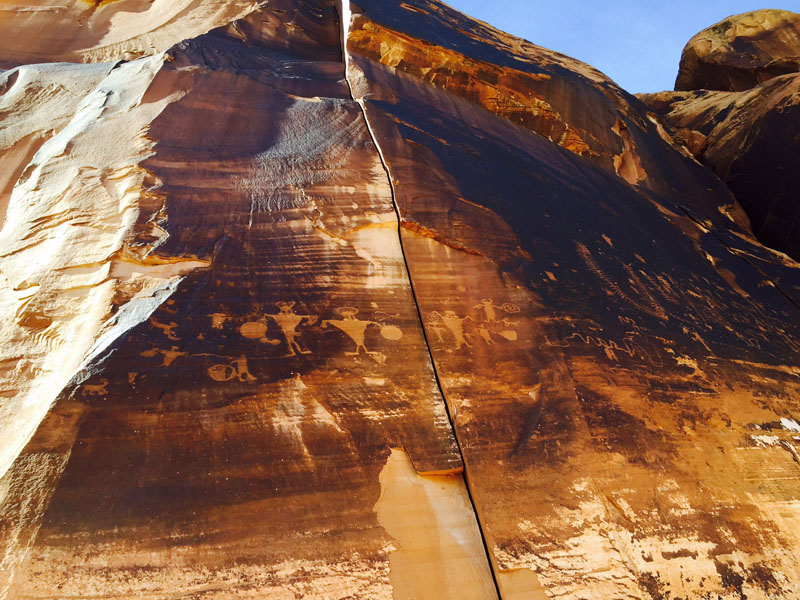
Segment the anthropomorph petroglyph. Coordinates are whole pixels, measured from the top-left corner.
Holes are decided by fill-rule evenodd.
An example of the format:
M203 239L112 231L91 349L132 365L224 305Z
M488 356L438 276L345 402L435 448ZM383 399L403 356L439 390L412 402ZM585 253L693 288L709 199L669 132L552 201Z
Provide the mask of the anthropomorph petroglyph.
M385 356L382 352L368 350L365 344L365 336L368 326L379 326L381 335L386 339L394 341L402 339L402 330L395 326L383 324L375 321L355 318L359 310L351 307L340 307L336 312L343 318L324 320L322 324L323 329L330 325L345 333L356 345L355 351L344 353L348 356L358 356L362 351L382 364L385 360Z
M449 332L454 343L454 350L458 350L464 347L471 347L476 338L480 340L488 346L493 346L497 344L495 336L510 341L518 341L518 335L515 328L520 322L506 317L498 318L499 312L512 313L519 313L520 309L517 305L509 303L497 305L490 299L484 299L472 308L480 312L475 316L460 316L455 310L446 310L442 313L434 311L427 315L427 328L434 333L440 342L445 342L443 332Z
M474 306L473 308L478 309L483 309L485 313L485 320L488 322L496 322L496 315L495 306L492 300L488 299L483 299L479 304Z
M308 325L312 325L317 322L319 316L313 315L297 315L293 309L296 302L278 302L276 305L280 312L276 314L266 314L266 317L273 320L278 326L287 344L288 352L283 356L295 356L298 354L312 354L311 350L301 348L297 340L299 334L297 331L298 326L305 320ZM269 343L273 343L268 338L264 338Z
M429 322L433 324L441 323L452 335L456 344L455 349L459 349L464 346L471 347L471 343L472 335L465 332L465 322L474 320L471 316L461 317L453 310L447 310L442 314L436 311L429 313L428 318Z
M498 323L497 310L507 313L519 313L520 309L517 305L509 303L505 303L499 306L495 305L492 299L484 299L472 308L484 311L484 321L487 323ZM500 321L509 326L514 326L519 323L516 321L512 321L507 318L504 318Z
M481 323L478 327L478 331L481 338L489 345L493 345L496 343L491 337L491 332L486 328L485 324Z

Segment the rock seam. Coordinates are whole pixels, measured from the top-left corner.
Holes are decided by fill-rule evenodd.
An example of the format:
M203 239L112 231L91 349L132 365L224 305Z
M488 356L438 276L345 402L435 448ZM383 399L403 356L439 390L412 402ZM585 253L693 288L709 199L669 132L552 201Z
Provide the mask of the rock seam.
M371 141L376 150L389 184L393 208L396 216L398 241L414 305L419 321L425 345L429 358L435 382L447 415L463 467L463 474L467 496L478 527L492 580L498 600L502 598L494 564L474 498L464 456L452 414L447 403L421 312L403 243L402 232L402 218L396 198L394 181L380 145L368 117L363 98L355 98L350 80L349 58L347 44L351 15L349 8L346 4L349 0L337 0L336 5L338 10L341 33L341 45L346 84L351 98L359 107Z

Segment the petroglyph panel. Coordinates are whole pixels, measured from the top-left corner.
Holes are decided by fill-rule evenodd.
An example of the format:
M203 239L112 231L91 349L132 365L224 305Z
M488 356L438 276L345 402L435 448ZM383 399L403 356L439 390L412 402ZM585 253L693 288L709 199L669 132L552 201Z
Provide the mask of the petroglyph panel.
M207 268L190 273L155 308L74 379L0 485L11 492L0 500L0 556L4 557L1 597L77 597L158 598L199 594L209 597L393 598L390 568L393 540L373 510L381 495L381 474L394 448L403 448L413 473L445 473L463 501L462 463L435 379L404 263L389 182L362 116L344 81L337 12L332 2L299 3L281 0L246 19L175 47L147 92L158 97L181 89L181 97L151 123L147 135L156 151L142 164L162 205L152 224L162 230L157 252L165 259L190 255ZM453 516L474 538L477 528L475 514L462 500ZM479 554L465 559L485 577L489 564ZM19 507L19 492L36 487L27 505Z

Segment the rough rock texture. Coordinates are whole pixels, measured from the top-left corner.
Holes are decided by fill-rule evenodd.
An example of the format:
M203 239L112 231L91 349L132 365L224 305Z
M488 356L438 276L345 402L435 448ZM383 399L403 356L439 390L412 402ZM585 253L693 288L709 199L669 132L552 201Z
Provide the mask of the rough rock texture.
M670 137L653 114L593 68L499 32L434 1L273 0L203 34L189 27L210 3L197 3L170 21L171 43L131 62L24 66L5 72L0 138L7 209L0 239L1 332L0 599L88 598L465 599L794 599L800 582L800 265L755 241L747 218L724 184ZM97 23L125 18L122 1L83 8ZM90 23L74 43L97 36Z
M7 0L0 3L0 35L3 45L0 67L6 68L29 63L56 62L109 62L132 59L165 51L178 41L199 35L249 13L259 4L257 0L58 0L30 0L25 3L13 3Z
M695 36L685 50L676 90L694 90L639 95L640 99L668 123L677 142L686 146L697 159L710 168L726 183L749 217L753 232L765 244L800 260L800 201L796 198L800 185L800 79L800 14L767 10L736 16ZM724 38L730 43L711 52L702 67L690 67L693 49L705 47L703 40L720 40ZM749 65L746 76L731 65ZM736 78L730 73L738 73L735 84L719 83ZM782 69L773 68L779 62Z
M800 93L800 73L773 78L747 92L717 92L704 90L692 92L666 92L639 96L642 100L663 117L672 127L677 142L682 143L702 162L722 178L747 212L753 231L764 244L782 251L796 259L800 259L800 202L797 195L800 184Z
M681 91L704 89L728 91L743 91L774 77L800 71L800 14L783 10L765 9L732 16L700 32L689 41L682 53L675 89Z

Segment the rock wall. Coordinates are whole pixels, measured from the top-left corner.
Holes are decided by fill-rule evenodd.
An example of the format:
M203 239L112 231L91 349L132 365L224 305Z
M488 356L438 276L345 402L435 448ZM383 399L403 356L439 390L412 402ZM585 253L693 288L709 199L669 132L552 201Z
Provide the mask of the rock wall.
M229 16L215 3L193 3L164 23L164 12L136 35L172 41L128 62L23 66L7 71L0 139L8 206L0 240L4 323L2 405L4 474L0 480L0 598L481 598L791 599L800 582L800 458L800 265L755 241L744 212L723 183L671 137L653 113L591 67L505 34L432 1L275 0ZM70 47L83 48L126 13L122 1L80 7L87 23ZM22 60L92 60L108 54L46 52L45 44ZM30 15L46 31L50 10Z

